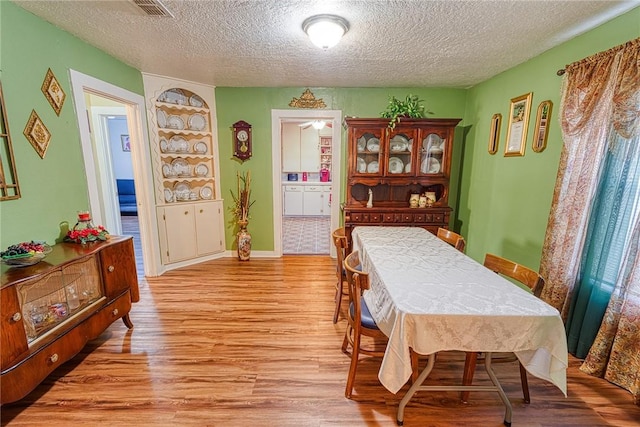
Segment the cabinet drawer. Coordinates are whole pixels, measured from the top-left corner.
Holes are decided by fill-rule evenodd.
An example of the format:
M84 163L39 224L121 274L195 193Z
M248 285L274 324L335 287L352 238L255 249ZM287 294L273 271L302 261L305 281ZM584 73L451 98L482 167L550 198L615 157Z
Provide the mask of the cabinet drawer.
M433 222L441 223L444 222L444 215L440 213L433 215Z
M302 192L304 191L304 187L299 185L287 185L283 188L288 192Z
M401 216L397 214L389 213L385 213L383 216L383 222L386 223L393 223L398 222L401 220Z
M401 222L406 223L410 223L414 222L414 215L412 214L404 213L406 214L401 214Z
M320 186L305 186L304 191L307 192L322 192L322 187Z

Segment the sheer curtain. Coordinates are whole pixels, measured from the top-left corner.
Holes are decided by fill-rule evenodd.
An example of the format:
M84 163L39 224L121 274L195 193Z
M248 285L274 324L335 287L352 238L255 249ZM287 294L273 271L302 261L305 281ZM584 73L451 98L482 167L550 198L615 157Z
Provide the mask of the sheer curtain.
M560 310L567 322L569 344L579 357L587 356L581 370L600 376L631 391L636 403L640 405L640 267L638 249L640 230L638 207L638 183L640 176L640 38L569 65L564 78L560 117L564 143L552 206L542 254L541 271L547 282L541 297Z

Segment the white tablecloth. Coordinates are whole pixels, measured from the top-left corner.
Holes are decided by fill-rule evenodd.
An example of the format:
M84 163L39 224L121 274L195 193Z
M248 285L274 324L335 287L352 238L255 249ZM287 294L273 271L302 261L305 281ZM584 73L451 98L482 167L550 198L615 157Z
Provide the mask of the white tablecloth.
M411 376L410 347L422 355L449 350L488 352L513 352L532 375L550 381L566 395L566 369L568 365L567 347L564 325L557 310L538 298L484 267L473 259L458 251L424 229L411 227L356 227L352 234L354 250L359 250L363 269L370 273L371 287L364 297L370 310L380 329L388 336L389 340L379 373L379 380L389 390L395 394Z

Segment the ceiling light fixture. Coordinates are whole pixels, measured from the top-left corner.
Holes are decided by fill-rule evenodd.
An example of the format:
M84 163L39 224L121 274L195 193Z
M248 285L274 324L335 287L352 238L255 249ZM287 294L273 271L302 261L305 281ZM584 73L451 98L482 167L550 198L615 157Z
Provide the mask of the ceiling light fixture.
M323 14L313 16L306 19L302 25L303 30L309 37L313 44L325 50L335 46L349 29L349 23L343 18L336 15Z

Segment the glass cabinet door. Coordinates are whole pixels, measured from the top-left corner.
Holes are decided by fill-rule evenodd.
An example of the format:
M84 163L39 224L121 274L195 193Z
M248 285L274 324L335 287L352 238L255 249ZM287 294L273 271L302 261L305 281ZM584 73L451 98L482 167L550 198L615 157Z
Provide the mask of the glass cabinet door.
M412 157L413 145L415 138L415 131L410 129L406 130L396 128L396 131L391 133L387 142L387 147L386 152L388 155L386 169L386 174L391 176L408 175L412 173Z
M381 173L382 166L380 162L381 142L383 129L369 129L367 130L358 130L358 133L355 135L356 139L356 164L354 170L359 175L376 175Z
M444 156L449 154L444 152L446 146L445 139L436 133L426 132L423 136L420 147L420 162L419 175L433 175L442 173L444 164Z

